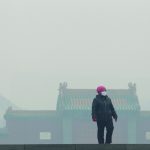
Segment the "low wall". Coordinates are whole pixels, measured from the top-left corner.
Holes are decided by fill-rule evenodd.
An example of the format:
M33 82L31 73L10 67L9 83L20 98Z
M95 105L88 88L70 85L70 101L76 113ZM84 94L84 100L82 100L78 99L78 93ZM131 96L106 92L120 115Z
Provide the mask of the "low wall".
M140 149L146 150L150 150L150 144L109 144L111 145L107 144L50 144L52 145L46 144L48 145L44 144L42 145L40 144L37 144L33 145L0 145L0 150L142 150Z

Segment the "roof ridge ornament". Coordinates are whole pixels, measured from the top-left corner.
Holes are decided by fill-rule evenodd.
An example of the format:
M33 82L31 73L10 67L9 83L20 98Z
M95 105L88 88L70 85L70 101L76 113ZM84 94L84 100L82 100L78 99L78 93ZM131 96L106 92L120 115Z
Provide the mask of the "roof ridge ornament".
M136 83L129 82L128 85L129 89L133 91L135 94L136 92Z
M61 95L61 97L64 93L64 92L67 88L67 82L62 82L64 83L60 83L59 86L59 95Z

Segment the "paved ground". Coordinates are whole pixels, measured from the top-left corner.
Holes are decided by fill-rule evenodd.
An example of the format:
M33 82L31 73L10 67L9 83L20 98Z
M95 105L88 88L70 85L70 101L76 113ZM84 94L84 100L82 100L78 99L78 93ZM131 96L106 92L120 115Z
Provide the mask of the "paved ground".
M37 145L33 145L29 144L31 145L0 145L0 150L150 150L150 144L115 144L107 145L91 144L87 145L89 144L58 144L58 145L56 144L52 145L54 144L48 145L49 144L39 145L41 144Z

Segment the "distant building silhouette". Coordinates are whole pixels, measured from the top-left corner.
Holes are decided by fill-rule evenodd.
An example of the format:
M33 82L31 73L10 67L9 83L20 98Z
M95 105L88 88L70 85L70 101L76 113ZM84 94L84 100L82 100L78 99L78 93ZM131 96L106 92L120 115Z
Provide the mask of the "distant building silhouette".
M56 111L48 110L29 111L27 110L12 110L10 107L7 111L5 115L6 123L6 127L0 133L0 143L31 144L64 144L93 144L97 143L97 127L95 122L92 122L91 113L92 101L96 94L96 89L71 89L67 87L67 82L64 83L60 83L59 89L59 93L57 101L57 107ZM114 122L114 127L113 139L112 143L150 143L150 111L141 111L138 98L136 92L136 84L128 83L128 89L108 89L107 92L110 97L111 98L118 115L118 122Z

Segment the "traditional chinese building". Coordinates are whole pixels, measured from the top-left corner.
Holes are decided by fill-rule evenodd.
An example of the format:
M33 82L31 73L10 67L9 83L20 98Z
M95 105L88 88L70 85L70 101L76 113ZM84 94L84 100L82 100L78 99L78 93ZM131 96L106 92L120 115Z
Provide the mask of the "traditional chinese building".
M67 83L60 83L59 89L59 93L57 101L57 107L55 111L49 110L40 110L36 111L20 110L12 110L10 107L7 111L5 115L6 122L6 126L5 131L3 134L2 143L31 144L39 143L52 144L93 144L97 143L97 127L96 123L92 121L91 115L92 101L96 94L96 89L71 89L67 87ZM140 108L138 97L136 93L136 84L129 83L127 89L108 89L107 92L112 101L118 115L118 121L114 123L113 143L150 143L150 111L141 111ZM3 135L7 132L7 137Z

